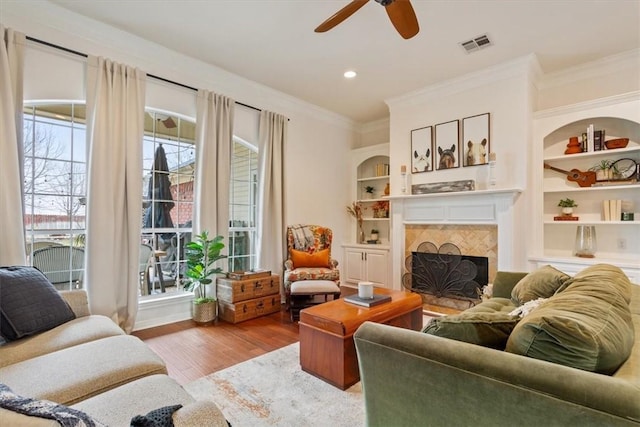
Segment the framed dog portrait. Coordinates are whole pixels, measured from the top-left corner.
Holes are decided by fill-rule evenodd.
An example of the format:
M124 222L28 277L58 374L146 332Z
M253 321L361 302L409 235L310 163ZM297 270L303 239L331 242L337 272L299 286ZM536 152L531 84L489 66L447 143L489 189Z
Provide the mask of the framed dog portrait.
M455 121L446 122L435 126L436 165L436 170L441 170L455 168L459 167L459 120L453 120Z
M487 113L479 115L463 118L462 133L463 166L475 166L488 164L490 148L490 135L489 130L490 114Z
M428 126L422 128L411 130L411 174L420 173L433 171L433 141L432 137L433 131L432 126Z

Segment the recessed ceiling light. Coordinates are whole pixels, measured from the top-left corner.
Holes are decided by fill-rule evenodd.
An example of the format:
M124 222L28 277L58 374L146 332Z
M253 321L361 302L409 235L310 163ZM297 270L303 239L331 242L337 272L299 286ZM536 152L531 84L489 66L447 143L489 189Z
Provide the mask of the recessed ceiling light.
M344 73L344 77L350 79L356 77L357 73L356 72L352 70L349 70Z

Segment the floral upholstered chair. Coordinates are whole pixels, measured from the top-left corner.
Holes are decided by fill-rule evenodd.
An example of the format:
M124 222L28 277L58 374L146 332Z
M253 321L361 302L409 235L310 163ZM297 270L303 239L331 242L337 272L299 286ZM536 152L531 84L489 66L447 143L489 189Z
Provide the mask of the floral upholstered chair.
M320 285L329 281L334 282L337 287L339 296L339 285L340 273L337 267L338 261L331 258L332 230L326 227L315 225L293 225L288 227L286 233L288 258L284 264L284 285L287 309L291 308L291 285L296 282L307 281L313 281ZM320 287L317 292L310 292L309 297L313 294L333 294L337 292L322 292Z

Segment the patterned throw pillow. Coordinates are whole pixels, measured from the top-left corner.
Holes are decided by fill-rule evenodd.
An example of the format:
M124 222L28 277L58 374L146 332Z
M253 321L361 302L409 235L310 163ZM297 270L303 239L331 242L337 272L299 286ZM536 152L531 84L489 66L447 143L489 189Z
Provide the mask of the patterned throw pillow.
M178 404L179 405L167 406L153 410L145 415L138 415L132 418L130 426L133 427L173 427L174 425L172 417L173 413L182 407L182 405Z

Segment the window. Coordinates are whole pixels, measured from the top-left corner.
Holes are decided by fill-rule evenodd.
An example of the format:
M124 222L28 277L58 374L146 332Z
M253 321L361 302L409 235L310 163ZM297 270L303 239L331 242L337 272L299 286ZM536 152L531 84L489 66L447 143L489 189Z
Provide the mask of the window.
M59 290L81 288L84 268L84 248L86 189L86 160L85 105L72 103L32 104L24 108L23 128L24 136L24 219L27 243L26 252L30 263L39 268Z
M195 165L195 123L177 116L148 110L145 115L145 134L143 140L143 210L141 244L151 246L152 252L150 269L141 259L141 276L140 296L180 291L180 279L184 272L185 262L184 252L185 244L190 241L192 232L193 188Z
M257 171L258 167L257 148L249 143L237 137L234 137L231 162L230 197L230 221L228 255L228 271L247 271L255 268L256 258L257 210Z

